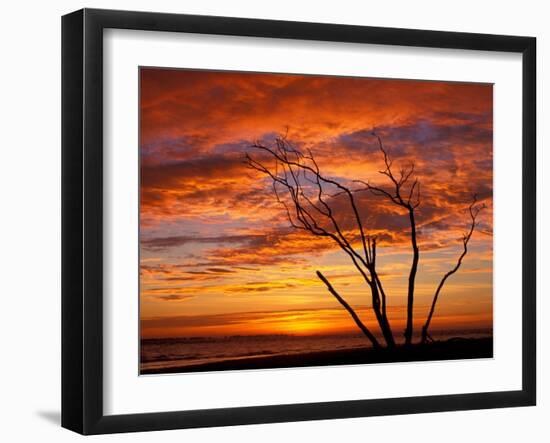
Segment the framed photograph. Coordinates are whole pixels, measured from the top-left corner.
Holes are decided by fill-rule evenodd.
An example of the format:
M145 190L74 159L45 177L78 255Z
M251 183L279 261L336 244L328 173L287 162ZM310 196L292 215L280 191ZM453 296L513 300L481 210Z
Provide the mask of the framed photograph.
M535 38L250 19L84 9L62 17L62 254L62 426L83 434L93 434L523 406L536 404L536 266Z

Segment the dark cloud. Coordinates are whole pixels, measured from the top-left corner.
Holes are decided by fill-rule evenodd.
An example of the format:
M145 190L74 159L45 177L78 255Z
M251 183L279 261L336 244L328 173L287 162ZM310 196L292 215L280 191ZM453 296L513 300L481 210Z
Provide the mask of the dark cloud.
M193 299L194 297L193 295L177 294L161 294L163 295L158 295L157 298L164 301L183 301Z
M148 165L142 165L141 170L141 187L146 190L150 188L161 189L184 186L186 182L196 183L196 180L205 180L213 178L218 178L226 180L231 177L239 177L244 169L244 159L242 154L237 156L219 155L201 158L197 158L181 161L174 161L167 163Z
M234 270L222 268L208 268L207 271L213 273L235 273L236 271Z
M235 243L243 243L254 244L262 241L263 235L227 235L223 236L214 236L210 237L192 236L177 236L143 239L141 241L141 246L146 249L157 250L165 249L175 247L183 246L190 243L214 244Z
M264 292L271 291L275 289L285 289L296 288L298 285L291 283L285 283L261 282L256 283L248 283L243 286L239 286L228 288L224 291L229 292L241 293L246 292Z

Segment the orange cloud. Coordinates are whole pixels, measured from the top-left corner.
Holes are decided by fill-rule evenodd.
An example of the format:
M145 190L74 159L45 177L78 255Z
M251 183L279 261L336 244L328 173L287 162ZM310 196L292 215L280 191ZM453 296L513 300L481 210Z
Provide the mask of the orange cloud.
M314 284L316 268L325 269L355 299L364 291L361 280L353 276L353 268L333 242L291 229L283 207L274 198L270 180L246 167L244 155L256 139L270 144L276 134L288 130L288 137L298 147L311 150L324 174L353 187L353 180L371 181L382 187L389 185L380 173L383 162L371 133L373 127L382 137L398 169L415 162L417 176L422 185L422 202L417 215L423 275L419 282L422 312L441 275L454 263L461 246L460 239L468 224L467 207L474 191L488 207L482 214L466 263L456 278L460 285L448 288L455 300L472 300L475 294L483 294L470 317L472 323L489 324L492 313L487 282L492 272L492 85L479 84L202 71L141 68L140 136L141 176L140 200L142 315L149 319L158 314L215 316L230 309L243 312L243 302L267 312L280 310L285 305L315 310L334 302L321 284ZM404 280L410 262L408 216L384 200L364 192L356 193L359 211L369 233L379 238L381 275L392 289L394 303L402 307ZM359 245L359 236L347 199L335 196L331 201L340 223L353 243ZM325 317L309 318L307 331L324 330ZM448 307L443 296L441 309L456 323L461 309ZM185 327L166 325L166 333L184 333ZM278 328L264 319L262 332ZM395 322L402 317L395 310ZM163 328L157 325L155 335Z

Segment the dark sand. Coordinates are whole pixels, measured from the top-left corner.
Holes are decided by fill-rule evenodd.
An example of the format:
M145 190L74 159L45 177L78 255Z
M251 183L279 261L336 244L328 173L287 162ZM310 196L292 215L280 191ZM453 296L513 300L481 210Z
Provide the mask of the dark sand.
M258 357L245 358L176 367L148 369L141 369L140 374L147 374L177 373L234 370L281 368L378 363L447 360L482 358L493 358L493 338L463 339L456 338L445 341L438 341L424 345L414 345L408 348L399 346L393 350L374 350L370 348L357 348L353 349Z

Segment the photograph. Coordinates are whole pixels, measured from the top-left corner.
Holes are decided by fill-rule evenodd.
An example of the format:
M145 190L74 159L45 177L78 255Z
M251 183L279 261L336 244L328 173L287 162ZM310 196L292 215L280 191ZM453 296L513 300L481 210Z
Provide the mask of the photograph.
M139 231L139 267L140 375L218 371L493 358L493 84L482 83L278 73L222 71L139 66Z

